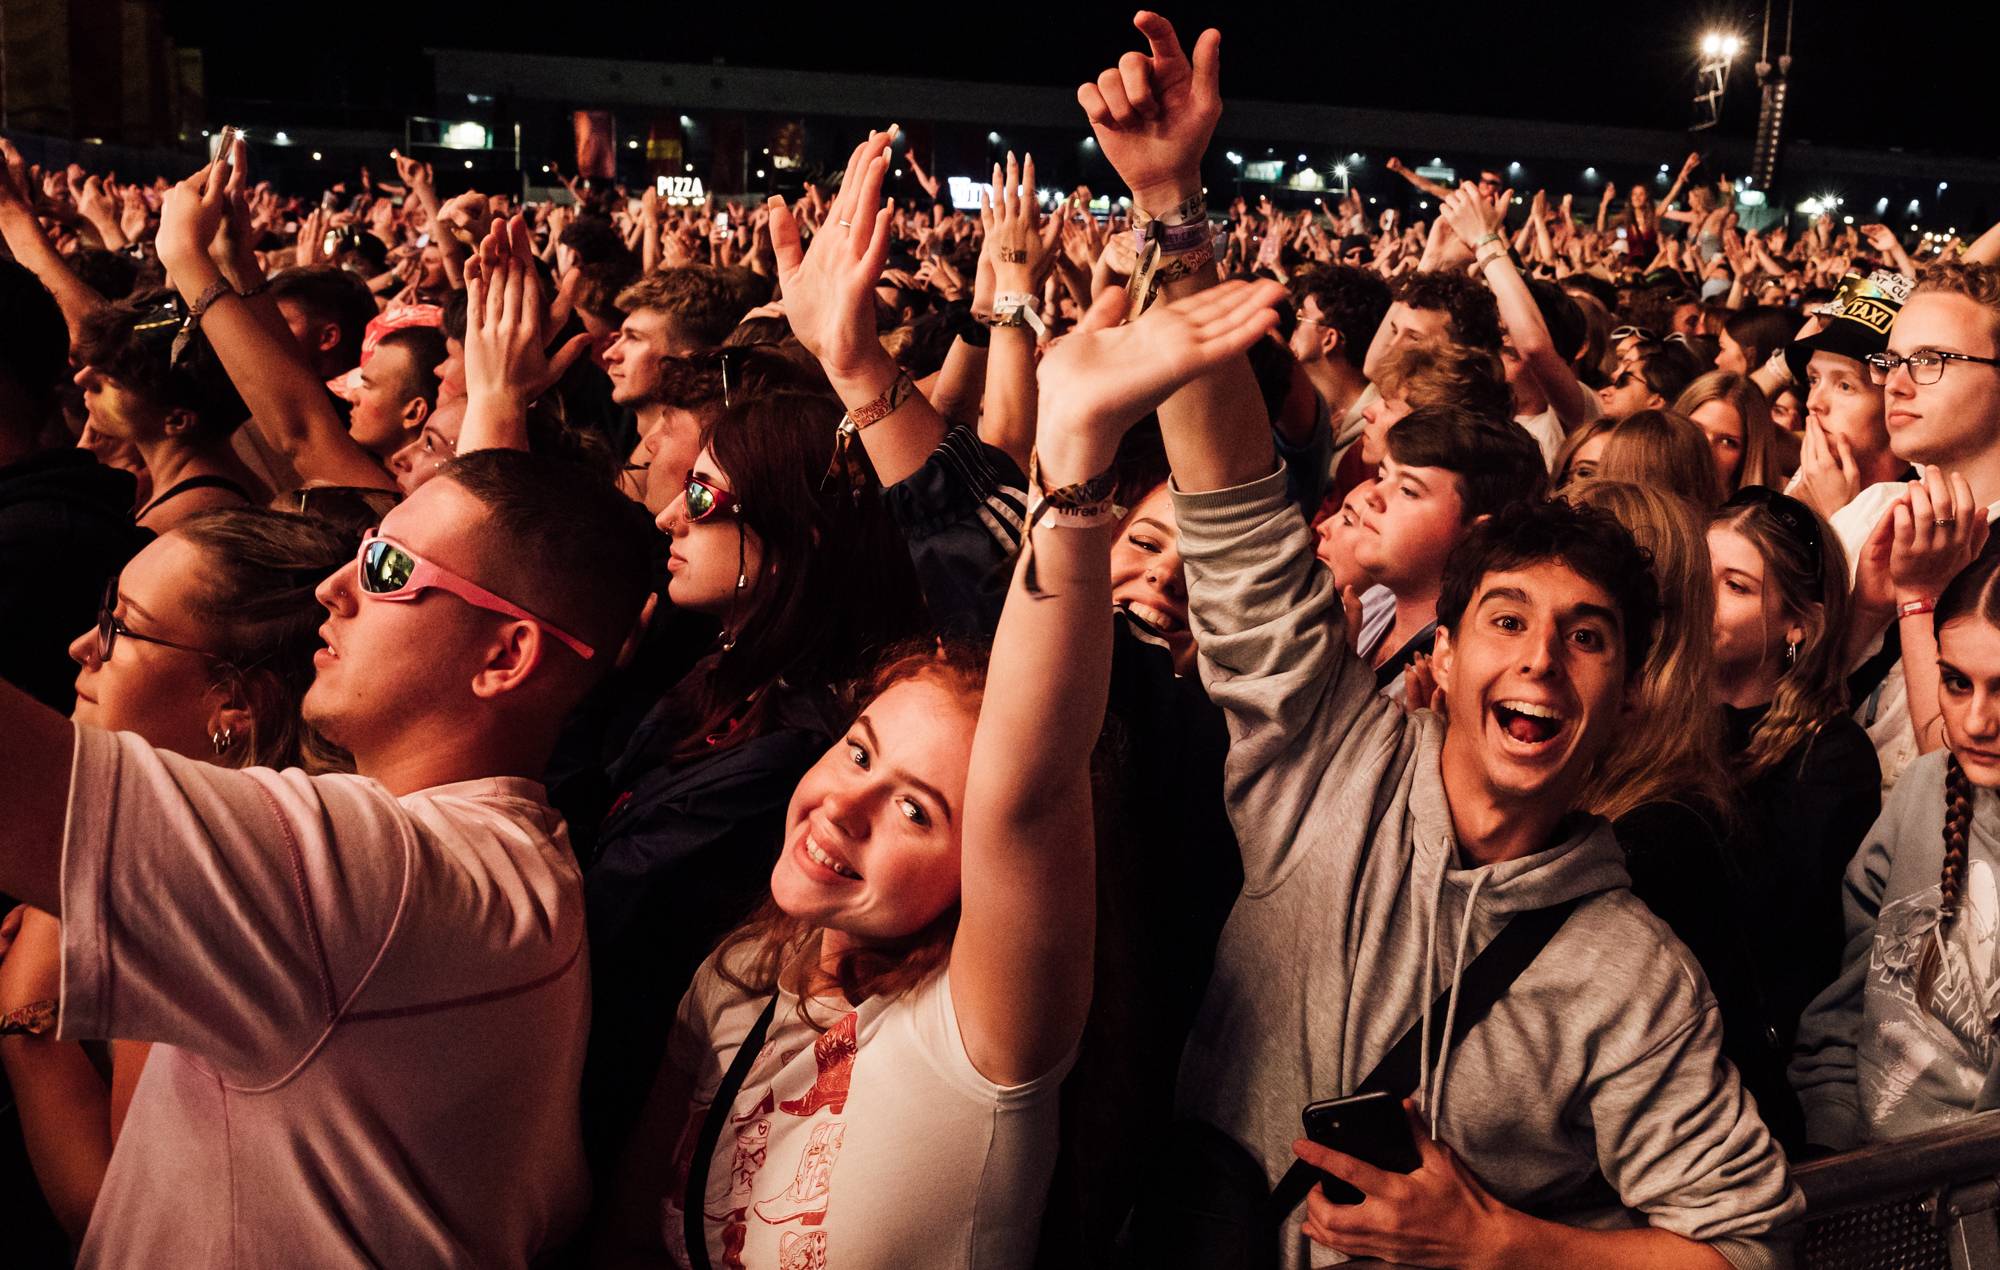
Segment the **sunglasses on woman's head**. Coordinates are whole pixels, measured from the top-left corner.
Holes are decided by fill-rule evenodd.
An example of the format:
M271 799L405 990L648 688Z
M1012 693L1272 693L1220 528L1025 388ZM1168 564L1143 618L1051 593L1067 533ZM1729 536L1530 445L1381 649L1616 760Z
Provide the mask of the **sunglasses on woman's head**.
M1821 538L1814 513L1802 502L1777 490L1762 485L1744 485L1724 503L1724 508L1754 507L1765 511L1805 553L1812 562L1814 584L1818 584L1822 563Z
M357 573L360 590L372 599L391 601L412 601L428 590L444 590L476 608L536 623L586 661L595 655L590 645L543 619L435 563L421 558L404 546L371 530L362 543L357 556Z
M698 476L691 469L686 476L685 501L687 518L692 523L700 523L716 516L736 516L742 513L743 507L735 495L719 484Z

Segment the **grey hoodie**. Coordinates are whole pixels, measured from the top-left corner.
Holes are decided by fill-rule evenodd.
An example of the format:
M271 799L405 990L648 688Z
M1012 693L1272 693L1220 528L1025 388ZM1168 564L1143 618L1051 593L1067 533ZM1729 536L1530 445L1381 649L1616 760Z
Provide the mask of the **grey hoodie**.
M1783 1157L1721 1053L1717 1006L1691 954L1630 892L1620 849L1602 821L1575 816L1559 844L1531 856L1473 869L1459 868L1439 764L1445 722L1428 711L1409 716L1374 691L1372 672L1347 650L1331 576L1314 558L1309 528L1285 498L1283 472L1237 489L1174 495L1202 676L1230 727L1225 792L1243 857L1244 888L1223 934L1213 978L1182 1064L1178 1109L1231 1134L1276 1180L1290 1164L1305 1102L1351 1093L1439 991L1448 988L1511 915L1588 896L1487 1018L1423 1074L1417 1098L1438 1139L1455 1148L1496 1196L1515 1207L1580 1226L1651 1224L1709 1244L1738 1268L1781 1264L1784 1246L1764 1239L1804 1209ZM1284 1244L1285 1265L1334 1264L1338 1254L1307 1244L1294 1217ZM1624 1208L1608 1205L1600 1173Z
M2000 800L1992 790L1975 788L1960 909L1947 934L1939 932L1947 751L1940 750L1914 761L1900 778L1848 869L1843 886L1847 943L1841 975L1811 1004L1802 1021L1790 1076L1805 1111L1809 1142L1840 1149L1939 1128L2000 1105L2000 1043L1991 1020L2000 1014ZM1942 953L1932 997L1919 999L1916 988L1921 960L1934 942Z

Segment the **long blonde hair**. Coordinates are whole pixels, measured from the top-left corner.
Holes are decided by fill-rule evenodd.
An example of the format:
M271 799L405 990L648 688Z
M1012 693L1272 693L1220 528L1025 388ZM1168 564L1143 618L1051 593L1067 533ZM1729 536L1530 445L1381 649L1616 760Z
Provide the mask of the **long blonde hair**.
M1742 455L1736 478L1736 487L1755 485L1782 488L1783 480L1774 425L1771 420L1768 400L1755 383L1745 376L1725 371L1710 371L1693 380L1672 405L1673 412L1692 418L1694 410L1703 405L1718 401L1728 404L1737 414L1743 429Z
M1715 705L1713 642L1714 589L1706 543L1707 513L1671 492L1627 482L1593 478L1572 486L1566 497L1610 513L1651 555L1661 597L1656 634L1637 679L1633 722L1600 764L1579 801L1592 812L1613 820L1647 803L1690 798L1726 815L1734 803L1733 785L1723 761L1724 745L1721 710Z
M1805 635L1779 681L1769 708L1752 733L1750 743L1736 759L1739 778L1747 782L1770 769L1847 709L1846 664L1842 650L1848 622L1849 584L1844 551L1826 523L1806 505L1781 495L1746 496L1719 509L1710 525L1738 532L1757 550L1765 565L1765 584L1774 590L1787 620L1799 623Z

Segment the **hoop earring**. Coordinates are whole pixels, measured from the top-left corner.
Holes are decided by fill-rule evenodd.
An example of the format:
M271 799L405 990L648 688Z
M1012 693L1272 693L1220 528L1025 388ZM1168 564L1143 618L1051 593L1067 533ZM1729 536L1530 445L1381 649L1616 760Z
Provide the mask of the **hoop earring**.
M233 744L234 738L233 729L225 728L211 734L211 742L215 752L219 756L225 753Z

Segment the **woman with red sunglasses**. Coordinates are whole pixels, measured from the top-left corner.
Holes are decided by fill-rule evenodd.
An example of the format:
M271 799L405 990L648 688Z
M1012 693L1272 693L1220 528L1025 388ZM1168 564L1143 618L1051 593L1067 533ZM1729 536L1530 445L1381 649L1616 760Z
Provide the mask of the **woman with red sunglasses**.
M304 767L310 771L352 770L345 755L316 736L300 719L300 700L312 682L322 608L313 596L320 579L353 558L353 541L316 520L273 511L245 509L201 512L141 550L109 585L96 624L73 641L69 653L79 666L73 721L136 734L160 749L226 767ZM24 1137L47 1201L72 1242L81 1239L109 1163L111 1149L150 1047L142 1042L111 1041L108 1085L83 1045L35 1036L0 1040L0 1057L19 1109ZM55 916L24 906L5 916L12 947L0 936L0 1015L57 998L62 932Z
M563 791L583 860L592 950L593 1027L585 1091L586 1141L601 1166L619 1146L661 1061L671 1018L661 1003L676 1000L715 941L757 904L775 856L786 803L797 782L847 722L839 690L864 674L885 649L918 635L926 625L910 558L872 481L857 480L834 446L841 405L827 393L769 387L736 397L708 429L691 471L656 520L668 539L665 603L716 626L715 644L645 716L595 791Z

